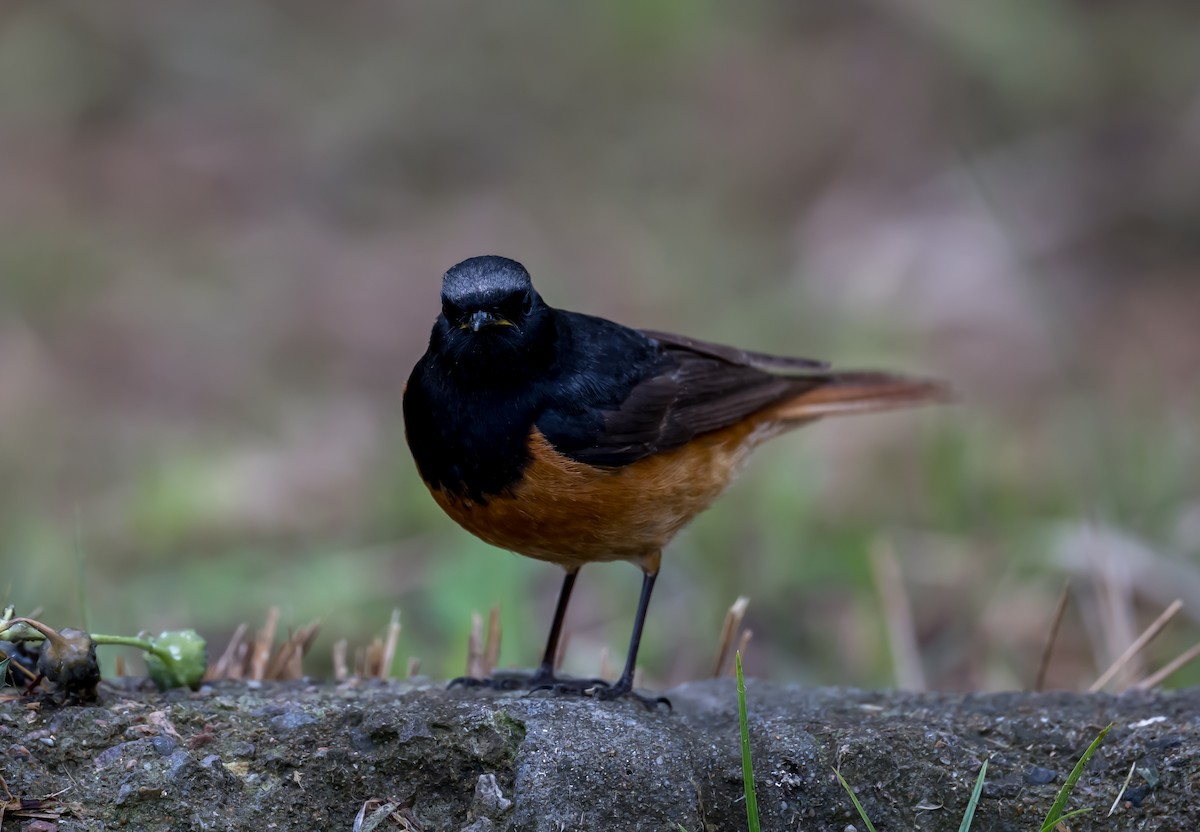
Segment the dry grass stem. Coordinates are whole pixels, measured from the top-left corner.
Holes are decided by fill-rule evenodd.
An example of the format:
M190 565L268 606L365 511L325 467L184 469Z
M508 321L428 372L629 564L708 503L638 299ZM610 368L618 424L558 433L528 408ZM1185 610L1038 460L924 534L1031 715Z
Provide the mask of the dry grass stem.
M556 672L561 670L570 641L571 637L571 631L564 627L561 632L559 641L554 658L554 668Z
M753 629L746 628L742 632L738 641L737 652L744 657L746 656L749 643L751 642L753 635Z
M1176 599L1112 664L1089 688L1089 692L1094 693L1101 690L1120 673L1124 670L1133 658L1153 640L1179 611L1183 605L1182 600Z
M743 621L749 600L747 596L739 596L731 606L727 612L723 622L716 653L710 675L714 679L722 676L731 658L731 648Z
M1137 760L1134 760L1131 765L1124 781L1120 789L1107 814L1107 817L1111 817L1115 812L1122 798L1128 787L1136 768Z
M320 622L314 622L298 629L276 650L273 641L279 618L278 608L270 608L264 628L255 634L252 643L247 641L247 625L243 623L238 626L218 661L207 670L205 679L243 680L287 680L303 678L303 658L310 650L320 630Z
M1144 690L1154 688L1160 685L1181 668L1200 657L1200 644L1196 644L1159 670L1140 681L1133 687Z
M248 628L245 623L239 624L218 661L208 669L205 679L241 680L246 652L245 643L245 636Z
M387 634L384 645L384 649L381 664L379 678L385 679L390 677L401 631L400 611L397 607L392 613Z
M263 628L256 633L252 647L249 679L260 680L264 678L280 615L280 609L276 606L271 606L268 611L267 618Z
M313 622L300 628L281 645L268 662L264 678L271 680L295 680L303 677L302 659L310 649L320 631L320 622Z
M419 674L421 665L420 659L416 657L409 657L407 662L406 677L409 678L413 678Z
M1064 583L1046 640L1043 647L1033 688L1035 692L1043 690L1050 663L1050 659L1056 642L1069 600L1071 585L1069 577Z
M501 632L500 610L498 606L493 606L490 611L487 626L485 647L483 658L485 674L490 676L498 664L501 645Z
M894 665L897 685L900 689L919 691L926 689L926 681L920 659L915 627L910 601L904 586L898 561L891 546L880 539L871 550L871 557L873 572L884 610L889 645Z
M332 657L335 679L340 682L346 681L349 677L349 668L347 664L348 644L347 639L341 639L334 643L332 650Z
M483 623L481 615L477 612L473 612L471 618L471 627L468 642L468 652L466 674L468 678L484 678L483 665Z
M379 678L382 671L384 653L385 649L383 640L376 637L366 649L364 656L364 666L361 675L365 678Z

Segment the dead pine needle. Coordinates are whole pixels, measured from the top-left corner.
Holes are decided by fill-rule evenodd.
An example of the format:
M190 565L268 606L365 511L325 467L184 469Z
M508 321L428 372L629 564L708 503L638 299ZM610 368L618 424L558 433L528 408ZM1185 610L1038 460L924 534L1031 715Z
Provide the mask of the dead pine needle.
M1052 653L1057 640L1060 629L1070 597L1071 582L1068 578L1064 583L1040 658L1037 673L1033 687L1033 691L1038 692L1043 691Z
M407 662L406 677L411 679L417 676L420 672L421 662L418 657L409 657Z
M731 649L742 625L750 598L740 595L730 607L726 614L723 622L713 666L710 674L712 678L718 678L722 676L731 658Z
M901 689L917 691L926 690L925 675L921 664L914 620L908 594L904 586L899 564L893 549L887 542L880 540L871 548L871 559L874 577L883 607L888 640L895 670L897 686Z
M1182 600L1176 599L1112 664L1089 688L1090 694L1100 691L1122 671L1133 658L1153 640L1179 611L1183 605Z

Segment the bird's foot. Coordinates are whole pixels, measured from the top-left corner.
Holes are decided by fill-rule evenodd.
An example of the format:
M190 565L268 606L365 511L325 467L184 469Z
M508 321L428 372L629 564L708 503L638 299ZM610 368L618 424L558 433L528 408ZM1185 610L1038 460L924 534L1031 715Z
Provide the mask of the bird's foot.
M591 697L599 700L608 701L624 698L631 699L642 705L648 710L653 710L659 705L665 705L671 710L671 702L666 697L648 697L634 691L631 684L623 680L613 683L597 678L559 677L530 689L533 691L547 691L554 695Z
M557 675L549 668L540 668L532 672L502 671L485 678L459 677L450 681L448 687L480 688L505 691L526 690L531 691L550 691L562 694L588 695L590 691L598 687L608 687L609 683L601 679L583 679Z
M451 680L448 687L478 688L502 691L526 690L530 692L547 692L555 696L585 696L607 701L623 698L632 699L651 711L660 705L666 705L669 711L672 705L666 697L648 697L634 691L631 683L623 679L613 683L597 678L582 678L559 676L548 670L540 669L531 673L509 672L497 673L485 678L461 677Z
M511 672L500 672L484 678L466 676L453 679L447 684L449 688L459 687L488 689L502 691L530 690L538 689L556 681L552 673L547 674L540 670L531 673Z
M668 711L672 711L672 705L668 698L661 696L645 696L634 691L631 680L622 678L614 683L594 688L586 694L601 700L614 700L622 698L627 698L637 702L648 710L654 710L660 705L665 705Z

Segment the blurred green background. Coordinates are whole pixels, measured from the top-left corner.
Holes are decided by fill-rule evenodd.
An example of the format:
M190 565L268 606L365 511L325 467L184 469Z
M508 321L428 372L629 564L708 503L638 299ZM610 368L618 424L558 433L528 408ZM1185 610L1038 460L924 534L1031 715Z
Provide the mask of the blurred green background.
M956 406L825 422L774 442L667 554L643 648L645 682L662 686L707 674L724 611L738 594L750 595L748 673L804 683L895 684L882 597L907 597L927 685L983 690L1027 686L1065 577L1075 586L1049 683L1083 687L1174 597L1186 611L1146 656L1150 670L1197 640L1200 606L1200 58L1196 3L874 1L849 2L622 0L605 4L226 0L184 3L13 0L0 9L0 593L52 623L120 633L194 625L219 649L234 627L280 604L287 626L324 621L309 671L327 675L331 641L379 636L394 605L403 611L401 651L437 677L462 673L471 612L501 605L506 666L538 660L561 572L480 544L443 517L418 481L402 436L400 387L427 340L443 270L463 257L494 252L523 260L549 303L749 347L945 377L960 391ZM619 667L636 601L639 573L622 564L584 569L571 613L568 670L595 674L607 648ZM877 579L871 552L893 551L904 591Z

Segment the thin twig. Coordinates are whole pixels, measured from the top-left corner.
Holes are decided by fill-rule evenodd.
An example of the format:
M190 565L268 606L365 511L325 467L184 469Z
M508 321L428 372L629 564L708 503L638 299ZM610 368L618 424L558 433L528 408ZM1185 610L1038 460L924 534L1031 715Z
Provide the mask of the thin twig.
M1051 626L1042 650L1037 673L1032 691L1039 692L1043 690L1052 652L1056 642L1070 596L1071 582L1069 577L1064 583L1055 611Z
M1179 612L1183 605L1182 600L1176 599L1113 663L1089 688L1089 693L1095 693L1103 689L1116 675L1120 673L1131 660L1157 636L1171 619Z

